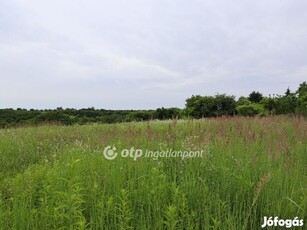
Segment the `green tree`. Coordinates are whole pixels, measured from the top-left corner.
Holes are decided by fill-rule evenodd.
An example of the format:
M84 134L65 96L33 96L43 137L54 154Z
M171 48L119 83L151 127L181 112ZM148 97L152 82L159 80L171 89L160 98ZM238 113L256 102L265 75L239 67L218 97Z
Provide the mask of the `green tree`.
M241 96L236 103L237 106L244 105L250 105L251 103L251 101L246 97Z
M253 91L249 96L250 97L248 97L250 101L254 103L258 103L263 99L263 95L259 92L257 92Z
M199 95L192 95L192 97L187 99L186 100L186 109L188 116L191 116L195 118L201 118L203 114L202 113L201 109L202 105L204 102L203 97Z
M307 116L307 86L306 82L304 82L300 84L298 90L297 89L298 97L297 107L296 111L301 114L305 116Z
M229 115L233 115L235 112L236 101L234 96L228 96L225 94L218 94L213 97L214 96L201 96L197 95L187 99L186 102L186 110L189 116L191 116L195 118L208 117L216 116Z
M295 95L291 94L288 96L277 96L279 97L275 98L276 110L276 114L284 114L295 113L296 108L297 104L297 98Z
M74 123L74 119L68 115L63 113L64 112L55 111L51 111L49 112L44 112L35 118L36 123L58 123L66 125L71 125Z
M151 111L142 110L138 111L134 111L130 113L129 112L129 116L130 120L135 121L144 121L151 120L153 117L153 112Z
M304 94L306 95L302 96L298 99L298 103L297 112L305 116L307 116L307 94Z
M299 99L300 98L307 94L307 83L305 82L304 82L300 84L298 90L297 91Z
M236 105L235 96L228 96L225 94L217 94L214 98L214 103L213 101L214 109L213 107L215 116L232 115L235 113L235 109Z
M167 108L161 107L163 108L158 108L154 113L154 118L157 119L162 120L167 119L180 118L182 110L178 108Z
M272 115L276 113L276 99L270 97L266 97L262 99L260 103L268 112Z
M290 91L289 87L288 87L285 93L285 96L290 96L291 95L291 91Z

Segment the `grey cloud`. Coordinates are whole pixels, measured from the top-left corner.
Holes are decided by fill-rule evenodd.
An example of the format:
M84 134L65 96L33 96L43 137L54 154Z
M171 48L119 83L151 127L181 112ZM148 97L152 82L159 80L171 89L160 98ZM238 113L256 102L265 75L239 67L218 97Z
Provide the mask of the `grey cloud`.
M204 1L198 0L188 1L154 0L146 1L140 0L130 1L118 0L90 1L78 0L72 1L10 0L1 0L0 5L0 75L2 84L7 86L0 93L0 107L52 107L63 106L72 107L141 108L153 108L163 106L184 106L184 100L193 94L213 94L217 92L239 95L246 95L254 89L266 93L283 93L288 85L294 90L299 83L306 79L307 69L306 58L307 50L306 1L300 0L245 1L241 0L227 1Z

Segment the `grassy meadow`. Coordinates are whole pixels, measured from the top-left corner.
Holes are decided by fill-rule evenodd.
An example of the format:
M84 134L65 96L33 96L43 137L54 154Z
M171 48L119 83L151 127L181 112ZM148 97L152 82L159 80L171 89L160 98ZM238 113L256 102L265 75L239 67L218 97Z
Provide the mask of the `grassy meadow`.
M260 229L264 216L277 216L284 219L298 218L307 220L307 121L300 117L281 117L247 118L241 117L178 121L176 120L164 122L159 121L112 124L97 124L81 126L57 126L47 125L36 127L25 127L0 130L0 229L230 229ZM103 150L107 145L116 146L118 151L132 147L144 150L206 150L202 158L162 158L156 159L141 157L136 160L119 156L113 160L107 160L103 155Z

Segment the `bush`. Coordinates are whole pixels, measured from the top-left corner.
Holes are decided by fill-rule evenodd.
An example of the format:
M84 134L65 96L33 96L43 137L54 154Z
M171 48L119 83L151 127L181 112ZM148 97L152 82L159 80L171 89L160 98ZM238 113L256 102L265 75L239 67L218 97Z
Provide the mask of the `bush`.
M135 111L130 113L129 115L129 119L132 121L144 121L151 120L153 117L153 112L151 111L147 111L144 110L140 111Z
M167 108L161 107L163 108L158 108L154 113L154 118L157 119L161 120L168 119L180 118L182 114L182 113L181 109L177 108Z
M300 98L299 97L297 111L298 113L303 115L306 116L307 116L307 94L305 95Z
M251 101L247 98L242 96L243 97L240 97L236 103L237 106L246 105L251 105Z
M65 125L72 125L74 122L72 118L68 115L60 112L51 111L49 112L45 112L35 118L36 123L59 123Z
M264 108L261 104L251 104L249 105L243 105L237 106L236 110L238 114L238 115L245 116L265 115L266 115L266 112Z
M235 111L235 104L236 106L235 97L233 96L228 96L225 94L218 94L214 96L203 96L197 95L187 99L186 102L186 111L188 115L193 117L196 118L209 117L213 117L227 115L233 115Z

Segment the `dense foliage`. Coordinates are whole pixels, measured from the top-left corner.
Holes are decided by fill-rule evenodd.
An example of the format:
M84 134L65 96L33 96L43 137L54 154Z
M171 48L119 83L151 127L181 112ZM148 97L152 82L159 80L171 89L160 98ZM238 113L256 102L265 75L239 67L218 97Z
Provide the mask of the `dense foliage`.
M186 109L174 108L159 108L155 110L108 110L91 108L83 109L74 109L70 108L64 109L60 107L53 110L16 109L0 109L0 128L18 126L42 124L43 123L57 123L67 125L76 124L99 123L114 123L136 121L143 121L155 119L163 120L177 118L194 118L213 117L238 115L245 116L253 116L258 115L263 116L267 115L292 114L307 115L307 85L304 81L295 92L291 92L288 88L284 95L275 95L267 97L263 97L261 93L253 91L248 97L241 97L237 100L232 96L224 94L218 94L214 96L206 96L194 95L186 100Z
M197 95L187 99L186 104L185 114L195 118L219 116L227 115L231 116L235 114L243 116L250 116L261 115L259 116L271 115L290 114L307 115L307 86L306 82L302 82L296 92L291 92L288 88L284 95L275 95L267 97L264 97L261 93L253 91L248 97L241 97L236 101L234 96L228 96L224 94L213 96L203 96Z

